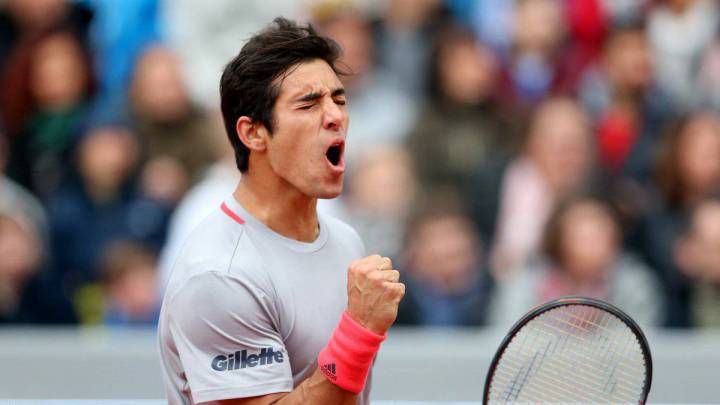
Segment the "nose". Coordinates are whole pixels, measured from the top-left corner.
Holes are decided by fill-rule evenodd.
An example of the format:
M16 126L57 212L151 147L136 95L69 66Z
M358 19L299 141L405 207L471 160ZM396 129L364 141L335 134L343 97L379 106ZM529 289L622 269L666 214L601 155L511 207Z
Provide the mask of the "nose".
M325 103L325 106L323 116L323 120L322 124L324 129L328 130L337 131L342 127L344 118L345 111L341 109L341 106L337 105L334 101L330 100L331 101Z

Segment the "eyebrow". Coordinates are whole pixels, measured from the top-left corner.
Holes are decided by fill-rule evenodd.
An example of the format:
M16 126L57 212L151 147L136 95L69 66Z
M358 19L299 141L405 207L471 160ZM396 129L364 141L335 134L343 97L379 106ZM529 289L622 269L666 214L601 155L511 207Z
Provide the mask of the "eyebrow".
M312 91L314 92L307 93L296 99L297 102L306 102L316 100L322 97L324 95L318 91ZM331 97L335 97L340 96L345 94L346 92L344 88L337 88L331 93Z

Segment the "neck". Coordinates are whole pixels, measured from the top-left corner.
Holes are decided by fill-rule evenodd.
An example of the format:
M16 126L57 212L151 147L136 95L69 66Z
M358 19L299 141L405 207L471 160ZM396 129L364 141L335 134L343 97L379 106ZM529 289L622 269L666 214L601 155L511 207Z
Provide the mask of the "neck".
M304 195L292 187L282 179L275 179L268 181L260 176L254 175L249 171L242 174L240 182L234 193L234 198L253 216L275 232L285 237L303 242L313 242L319 234L319 224L316 211L317 199Z

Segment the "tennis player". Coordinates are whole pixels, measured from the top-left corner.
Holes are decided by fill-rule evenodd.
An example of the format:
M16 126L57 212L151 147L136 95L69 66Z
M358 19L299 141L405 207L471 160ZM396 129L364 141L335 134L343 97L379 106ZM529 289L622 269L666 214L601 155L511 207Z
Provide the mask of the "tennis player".
M405 288L388 258L375 255L363 258L363 246L354 229L335 219L317 214L316 205L318 198L334 198L341 193L345 168L343 154L349 121L345 93L338 77L339 47L333 40L316 35L315 29L280 18L250 40L226 67L221 80L221 106L227 131L242 175L236 190L193 231L180 252L167 287L160 318L159 343L167 395L169 404L368 404L370 367L389 327L394 321Z

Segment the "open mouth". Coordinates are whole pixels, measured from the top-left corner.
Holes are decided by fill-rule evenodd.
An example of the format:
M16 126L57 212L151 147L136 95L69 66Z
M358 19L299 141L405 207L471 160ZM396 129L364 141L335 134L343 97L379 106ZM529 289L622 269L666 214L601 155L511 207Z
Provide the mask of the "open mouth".
M342 160L343 147L343 143L336 143L331 145L326 153L326 156L331 165L336 167L340 165Z

